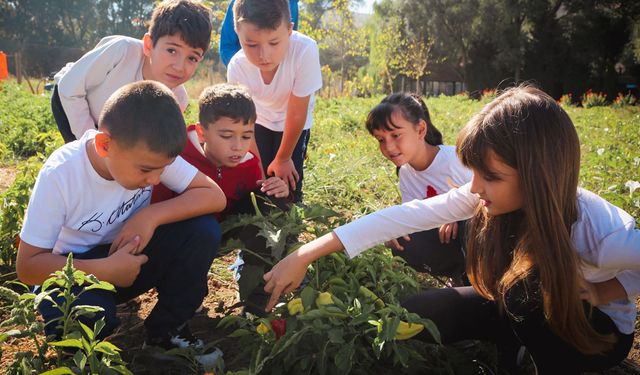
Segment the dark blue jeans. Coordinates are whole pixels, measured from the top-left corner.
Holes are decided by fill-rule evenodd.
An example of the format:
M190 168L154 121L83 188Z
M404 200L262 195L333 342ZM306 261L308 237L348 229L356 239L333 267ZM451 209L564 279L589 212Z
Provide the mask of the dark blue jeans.
M282 141L283 132L272 131L261 125L256 124L255 129L255 137L259 152L263 169L266 176L268 165L274 160ZM302 202L303 164L306 155L310 134L310 129L302 131L291 157L296 170L300 177L296 185L296 189L294 193L294 202Z
M129 300L155 287L158 294L158 301L144 323L148 337L156 337L164 335L170 331L179 327L192 317L208 292L207 275L220 243L221 233L220 226L212 215L206 215L179 222L159 226L143 252L149 259L141 268L140 272L132 286L124 288L116 288L116 293L97 290L93 290L83 293L75 304L80 305L90 305L103 307L105 311L91 318L81 318L82 322L92 328L95 321L104 317L106 325L98 337L103 338L111 333L119 324L116 314L116 305ZM77 259L92 259L103 258L108 255L110 244L105 244L93 248L85 253L74 255ZM46 323L60 316L61 312L50 303L45 301L38 308ZM45 334L59 336L62 332L54 323L45 325Z

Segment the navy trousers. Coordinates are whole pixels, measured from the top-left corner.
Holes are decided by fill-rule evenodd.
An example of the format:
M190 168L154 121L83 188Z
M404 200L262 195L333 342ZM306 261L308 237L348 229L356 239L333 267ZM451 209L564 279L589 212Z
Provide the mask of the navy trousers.
M158 294L158 301L144 323L148 337L156 337L164 335L182 325L192 317L208 292L207 275L220 243L221 235L220 226L212 215L206 215L179 222L159 226L143 252L150 259L141 268L139 275L130 287L116 289L116 293L98 290L93 290L83 293L76 302L77 305L90 305L103 307L104 311L91 318L81 318L82 322L90 327L99 319L104 317L106 325L98 337L103 338L113 332L119 323L116 314L116 305L129 300L155 287ZM105 244L93 248L85 253L74 255L77 259L92 259L103 258L108 255L110 244ZM47 324L62 313L49 302L44 301L38 308ZM46 335L58 335L62 333L55 321L45 326Z
M259 152L263 169L266 175L268 166L274 160L282 141L283 132L273 131L261 125L256 124L255 129L255 137ZM296 189L293 193L294 197L294 202L302 202L303 165L307 150L310 134L310 128L302 131L291 157L296 170L300 177L296 185Z

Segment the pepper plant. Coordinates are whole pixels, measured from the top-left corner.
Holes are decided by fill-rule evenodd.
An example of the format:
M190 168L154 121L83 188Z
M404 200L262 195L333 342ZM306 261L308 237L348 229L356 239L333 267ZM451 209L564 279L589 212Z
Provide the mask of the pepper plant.
M106 341L99 340L98 336L105 325L103 317L96 321L93 327L89 327L81 322L80 318L84 316L88 317L104 310L100 307L75 304L79 296L88 291L95 290L115 291L113 285L99 280L94 275L87 275L82 271L74 269L72 253L68 255L66 266L61 270L57 271L41 285L39 293L24 293L20 295L7 288L1 287L0 295L6 301L11 301L11 318L1 323L0 328L11 328L0 334L0 343L12 337L17 338L29 337L34 340L37 353L28 352L18 353L13 364L7 369L7 374L25 374L35 372L45 374L130 374L120 356L120 349ZM36 320L36 307L46 300L63 313L57 318L52 320L47 324L55 324L61 331L60 340L47 342L38 338L43 334L44 324ZM46 355L50 347L55 348L57 355L53 357Z

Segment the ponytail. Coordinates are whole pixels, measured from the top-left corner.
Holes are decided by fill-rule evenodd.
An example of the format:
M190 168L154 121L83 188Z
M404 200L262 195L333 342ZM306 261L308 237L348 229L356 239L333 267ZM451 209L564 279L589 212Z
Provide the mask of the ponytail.
M425 138L425 142L433 146L443 145L443 138L441 132L435 127L431 121L429 112L427 107L423 100L417 94L402 92L398 92L390 95L386 97L375 107L371 111L368 116L366 123L367 130L372 134L374 130L381 130L392 131L395 126L392 121L392 115L395 110L400 110L404 118L412 124L417 125L420 120L424 120L427 126Z

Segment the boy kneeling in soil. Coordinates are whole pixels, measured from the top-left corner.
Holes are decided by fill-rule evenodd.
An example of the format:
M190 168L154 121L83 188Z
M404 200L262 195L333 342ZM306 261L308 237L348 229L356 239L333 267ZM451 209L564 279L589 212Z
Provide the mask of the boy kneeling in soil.
M193 165L216 182L225 194L228 203L227 208L216 216L220 221L230 214L254 214L255 210L251 202L250 193L269 197L279 208L284 208L286 204L283 199L291 197L288 185L279 177L263 178L260 161L256 155L249 150L255 134L256 108L249 94L242 87L228 84L220 84L205 88L199 99L199 122L188 127L188 140L181 157ZM253 252L264 255L267 250L264 238L258 236L258 229L252 225L225 233L225 238L239 238L243 240L245 247ZM255 290L240 290L241 297L247 305L246 311L261 315L269 297L259 285ZM266 264L257 257L246 253L241 256L241 263L250 266L239 269L239 275L255 272L260 274L256 280L261 280ZM154 188L152 202L160 202L176 196L175 192L160 184ZM258 202L261 210L270 209L259 197Z
M211 213L222 211L227 202L220 187L178 156L186 141L185 123L177 101L169 89L157 82L141 81L121 87L107 101L100 117L98 130L88 130L79 140L66 144L54 152L42 166L31 196L20 237L17 259L17 273L20 280L31 285L41 284L51 273L64 267L67 253L74 253L74 267L116 285L116 293L97 290L86 291L77 300L76 304L98 306L105 309L92 318L82 317L83 322L90 327L102 317L106 324L98 338L108 336L118 324L115 305L133 298L155 287L158 293L158 302L144 323L147 336L145 344L169 348L190 346L197 350L203 349L202 341L194 339L186 325L207 294L207 274L220 242L220 227ZM45 331L48 335L61 336L61 329L54 320L63 314L47 300L38 307L46 322ZM182 195L159 204L149 205L152 187L160 182ZM201 353L196 358L204 364L215 362L221 353L217 351Z

